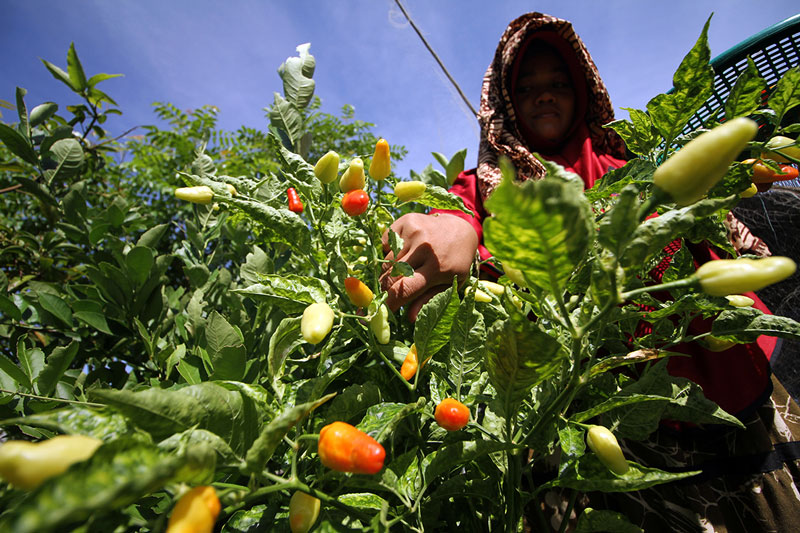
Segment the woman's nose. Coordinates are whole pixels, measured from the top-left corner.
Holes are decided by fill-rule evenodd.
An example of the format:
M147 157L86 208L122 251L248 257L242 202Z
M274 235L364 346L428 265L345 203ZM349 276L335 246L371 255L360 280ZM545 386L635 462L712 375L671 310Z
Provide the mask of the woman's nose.
M536 104L555 102L555 98L554 94L550 91L545 89L539 92L536 97Z

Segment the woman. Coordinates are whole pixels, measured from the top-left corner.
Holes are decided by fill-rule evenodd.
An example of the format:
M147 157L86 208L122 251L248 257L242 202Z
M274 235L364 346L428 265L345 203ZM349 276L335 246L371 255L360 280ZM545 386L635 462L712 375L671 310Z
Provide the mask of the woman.
M430 215L412 214L401 217L391 227L403 238L404 246L396 259L409 263L415 270L414 277L390 277L386 271L381 284L388 294L387 304L393 309L406 305L411 321L432 296L450 286L454 277L467 279L477 250L483 260L491 256L482 244L483 201L501 181L498 157L510 157L520 179L540 179L546 171L533 152L580 175L588 189L610 169L624 165L625 147L613 130L602 128L614 118L610 99L591 57L569 22L534 12L512 21L500 40L495 57L484 78L479 117L481 132L478 168L461 174L451 188L477 216L471 218L463 213L439 211ZM673 358L668 365L673 375L686 377L700 384L708 397L744 421L748 429L708 431L666 424L645 443L628 443L628 454L640 464L669 470L702 469L704 473L685 484L669 484L633 493L586 495L581 505L620 511L646 531L791 531L800 521L800 494L793 484L800 476L794 457L800 457L793 435L800 434L800 412L779 384L770 378L768 358L776 339L761 337L759 342L735 347L720 353L708 351L695 344L670 348L684 351L693 357ZM691 249L698 263L717 258L708 246ZM745 246L765 254L763 243L752 237ZM652 272L657 281L664 270ZM548 510L557 515L557 506Z

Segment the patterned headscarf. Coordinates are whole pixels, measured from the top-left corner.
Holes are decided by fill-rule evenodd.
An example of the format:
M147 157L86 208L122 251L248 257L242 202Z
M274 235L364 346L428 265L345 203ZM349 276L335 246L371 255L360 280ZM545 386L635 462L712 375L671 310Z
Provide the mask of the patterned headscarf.
M587 101L584 118L593 151L622 159L625 155L624 144L615 131L601 127L614 120L614 112L608 93L586 48L568 21L540 13L528 13L512 21L500 39L495 56L484 77L478 117L481 129L477 171L479 188L483 199L502 181L497 161L500 155L508 156L516 169L518 180L541 179L545 173L545 167L536 159L520 131L512 102L511 83L515 62L532 38L538 35L547 36L547 41L556 45L560 52L574 53L576 59L564 58L585 76Z

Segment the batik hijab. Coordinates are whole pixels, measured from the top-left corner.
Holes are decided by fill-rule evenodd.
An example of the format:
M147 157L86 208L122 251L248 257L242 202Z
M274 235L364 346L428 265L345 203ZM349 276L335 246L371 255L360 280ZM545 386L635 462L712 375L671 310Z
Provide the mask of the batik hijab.
M607 91L587 50L569 22L542 13L530 13L513 20L500 39L495 56L484 77L479 115L481 130L477 172L479 189L484 200L501 181L498 159L501 154L507 156L516 168L518 180L541 179L545 174L545 168L533 153L557 163L583 177L587 189L609 169L624 165L625 148L622 141L614 131L602 127L614 119L613 107ZM541 40L557 50L568 66L576 92L575 120L565 141L558 145L532 140L530 135L518 121L512 97L520 60L527 46L534 40Z

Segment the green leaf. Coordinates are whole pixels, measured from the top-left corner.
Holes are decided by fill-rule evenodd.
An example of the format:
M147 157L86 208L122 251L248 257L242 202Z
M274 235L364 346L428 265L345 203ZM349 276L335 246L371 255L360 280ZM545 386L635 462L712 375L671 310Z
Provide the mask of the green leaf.
M632 236L631 228L637 226L638 218L639 194L636 185L629 185L620 192L616 203L611 210L606 212L598 227L597 242L619 258Z
M777 83L774 91L769 99L769 105L775 112L775 124L780 124L787 112L798 105L800 105L800 67L796 66L786 72Z
M15 92L16 98L17 109L19 120L18 130L28 141L31 137L31 127L29 123L27 108L23 98L27 92L24 88L17 87Z
M57 178L60 180L66 180L78 173L82 168L84 160L84 155L83 150L79 142L73 138L57 140L51 147L49 151L44 155L43 166L45 170L45 175L48 185Z
M0 139L7 147L11 152L25 161L33 165L39 165L38 156L31 146L28 140L16 130L0 122Z
M262 282L245 288L235 290L235 292L257 300L265 301L277 306L288 314L295 314L302 311L311 303L327 301L330 290L325 281L315 278L287 273L285 274L272 274L259 276Z
M28 390L32 390L33 388L31 379L27 376L25 372L5 355L0 353L0 371L8 376L12 381Z
M505 450L507 446L501 442L478 440L476 441L460 441L450 444L443 445L433 452L428 454L422 461L421 469L424 473L424 479L429 483L438 476L445 474L464 464L469 463L481 457Z
M69 306L63 299L56 295L39 291L38 298L39 303L44 310L50 313L66 325L72 328L73 322L72 312Z
M99 83L106 80L114 78L123 76L123 74L113 74L99 73L92 76L88 79L87 84L89 88L93 88Z
M760 107L761 103L762 93L766 87L766 83L764 79L759 76L758 69L751 57L747 57L747 66L737 79L725 103L724 112L726 121L741 116L747 116Z
M298 190L301 194L307 198L319 198L322 193L322 185L314 173L313 166L307 162L299 155L292 152L285 148L276 135L270 134L267 139L272 147L278 154L284 166L282 170L289 180Z
M528 281L547 291L560 292L577 264L583 261L586 252L593 236L590 207L583 194L583 182L577 176L566 173L557 165L547 162L548 174L545 179L538 181L528 181L519 186L514 184L510 175L505 173L503 181L486 202L486 207L494 215L484 222L484 240L487 248L504 263L522 271Z
M642 224L635 228L620 261L624 268L639 268L646 263L648 259L661 252L666 245L687 232L699 221L710 216L717 211L730 208L738 202L738 197L731 196L726 198L718 198L702 200L686 207L669 211L659 216L645 220Z
M95 513L126 507L143 497L162 488L177 477L188 458L175 455L138 441L125 439L103 444L89 460L75 464L63 474L48 481L24 498L16 507L13 514L5 515L0 530L22 533L40 533L46 531L71 531L71 526L84 522Z
M317 407L334 397L337 393L332 393L318 400L285 408L281 414L271 420L264 428L259 436L247 452L246 463L249 471L255 473L261 472L266 463L270 459L278 445L297 422L306 416Z
M391 402L386 402L374 405L369 407L366 414L362 420L357 426L361 431L368 434L379 442L386 442L394 433L400 423L408 416L420 410L427 401L421 398L418 402L406 404Z
M278 72L283 82L284 94L287 100L300 109L306 108L310 103L313 97L315 85L314 79L311 79L315 68L315 58L307 52L311 43L308 43L297 46L298 57L290 57L279 67Z
M754 308L739 308L734 310L723 311L713 322L711 332L716 337L725 338L726 336L731 340L742 342L753 342L761 335L773 336L796 340L800 340L800 323L787 317L765 314Z
M169 224L165 223L151 227L141 235L136 243L138 247L156 248L161 239L166 233L169 228Z
M285 362L289 355L293 352L305 342L300 333L300 324L302 316L284 318L279 324L270 339L268 357L268 374L273 387L277 391L280 379L283 375Z
M299 215L286 209L277 209L259 202L233 197L226 201L245 212L258 227L262 238L267 241L283 243L305 254L310 248L310 237L309 230L305 222Z
M229 324L225 318L215 310L209 317L205 328L206 348L210 357L213 368L211 379L222 380L239 380L243 378L246 370L246 359L247 351L240 331Z
M135 246L126 254L125 259L126 269L130 277L137 286L141 286L150 276L151 270L154 264L154 251L148 247L140 246Z
M45 66L55 79L62 82L68 86L72 90L76 92L80 91L79 87L73 85L69 75L57 66L43 59L40 61L42 61Z
M450 338L450 349L448 370L450 379L456 387L459 392L463 383L469 384L478 379L483 371L482 365L486 349L486 339L487 335L483 315L474 309L474 293L469 298L469 302L463 302L456 313L453 319Z
M288 137L292 147L296 152L298 143L303 131L303 126L302 113L294 104L287 100L277 93L274 93L274 102L269 109L269 116L271 125L285 133Z
M66 346L58 346L53 349L46 359L46 365L39 374L37 381L37 387L39 395L50 396L55 389L58 382L70 366L78 352L79 343L74 341Z
M18 322L22 320L22 313L20 310L12 300L6 296L0 293L0 315L4 315L10 319Z
M609 471L594 454L587 454L570 463L570 468L564 469L556 479L537 488L537 492L556 486L565 487L585 492L595 491L606 492L627 492L641 490L657 485L687 478L696 475L699 471L672 473L653 468L643 466L628 460L629 470L624 475L618 476Z
M53 116L58 111L58 105L53 102L46 102L33 108L30 114L30 126L35 127L45 122Z
M452 185L460 173L464 170L464 166L467 150L466 148L455 153L446 166L446 177L448 185Z
M454 286L436 295L422 307L415 322L414 339L418 352L418 357L423 361L436 355L437 352L449 342L452 325L460 304L454 280Z
M491 383L495 388L504 407L513 410L513 406L523 399L532 387L553 375L560 367L565 354L557 340L541 330L537 325L521 314L515 313L507 320L498 322L490 327L487 337L486 366Z
M194 385L164 389L152 388L139 391L123 390L92 390L89 396L95 400L115 408L138 426L152 435L155 440L160 441L174 433L195 427L207 430L220 436L238 454L243 455L260 432L262 415L252 399L237 390L228 390L222 383L204 382Z
M708 46L707 34L710 21L709 17L695 45L685 57L681 63L673 78L674 92L667 94L661 94L648 101L647 108L654 125L664 139L669 143L677 137L689 120L704 103L713 92L714 71L709 62L710 56L710 50Z
M459 210L473 216L474 214L471 210L467 209L462 198L436 185L428 184L423 195L413 201L419 204L436 209L453 210Z
M88 88L86 77L74 46L74 41L70 45L67 56L68 74L72 87L79 91L82 91Z
M618 533L644 533L644 530L633 524L622 514L613 511L599 510L595 510L591 508L586 508L578 518L575 533L603 533L611 531Z
M104 440L112 440L132 433L133 429L124 416L108 408L91 408L81 405L72 404L67 407L36 413L22 417L3 420L0 424L5 425L22 425L47 429L58 433L87 435Z
M630 108L621 108L629 112L630 121L622 119L610 123L605 126L612 129L618 133L625 143L627 148L636 155L643 156L648 156L652 150L656 148L661 142L661 138L654 126L650 115L641 110Z

